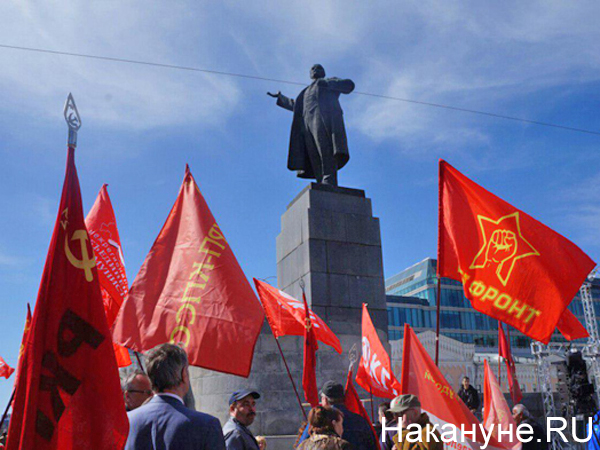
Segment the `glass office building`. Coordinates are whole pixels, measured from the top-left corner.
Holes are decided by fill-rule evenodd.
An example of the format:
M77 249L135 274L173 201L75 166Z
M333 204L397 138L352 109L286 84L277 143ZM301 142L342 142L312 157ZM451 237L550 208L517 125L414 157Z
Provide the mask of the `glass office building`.
M436 295L437 285L436 270L437 260L428 258L385 280L386 282L387 306L389 322L389 339L394 340L403 338L403 327L406 322L417 332L436 329ZM462 342L475 344L476 348L497 348L498 321L474 310L465 296L460 282L442 277L441 286L441 334ZM511 328L511 344L516 354L529 353L531 339ZM600 318L600 280L596 279L592 288L592 293L597 319ZM571 304L569 308L585 326L583 308L578 295ZM555 334L553 341L564 341L561 335Z

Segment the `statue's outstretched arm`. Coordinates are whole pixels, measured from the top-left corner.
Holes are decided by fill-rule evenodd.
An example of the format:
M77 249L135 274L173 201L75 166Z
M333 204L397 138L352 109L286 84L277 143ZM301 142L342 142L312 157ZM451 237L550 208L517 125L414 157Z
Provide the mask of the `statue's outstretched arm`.
M291 99L285 96L279 91L278 92L274 94L270 92L267 92L267 95L278 99L276 104L281 107L288 110L293 111L295 102L294 99Z
M333 78L326 79L322 80L323 81L323 85L332 90L334 90L344 94L349 94L354 90L355 86L354 82L349 79L342 79L333 77Z

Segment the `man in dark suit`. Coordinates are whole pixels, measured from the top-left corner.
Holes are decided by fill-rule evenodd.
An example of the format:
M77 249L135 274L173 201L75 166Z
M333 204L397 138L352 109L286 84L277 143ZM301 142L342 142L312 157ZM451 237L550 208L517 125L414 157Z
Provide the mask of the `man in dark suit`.
M178 346L170 344L163 344L156 347L146 355L147 372L156 395L146 404L128 413L130 424L130 430L125 450L171 450L225 450L225 445L219 421L215 417L189 409L184 406L183 398L188 391L190 386L187 355L183 349Z
M278 93L268 95L277 98L277 105L293 112L293 117L288 158L288 169L297 171L298 178L314 178L319 183L337 186L337 171L343 167L349 159L349 153L342 109L339 102L339 94L349 94L354 90L355 84L350 79L325 78L325 69L319 64L315 64L310 71L310 76L313 81L307 88L303 89L295 100Z

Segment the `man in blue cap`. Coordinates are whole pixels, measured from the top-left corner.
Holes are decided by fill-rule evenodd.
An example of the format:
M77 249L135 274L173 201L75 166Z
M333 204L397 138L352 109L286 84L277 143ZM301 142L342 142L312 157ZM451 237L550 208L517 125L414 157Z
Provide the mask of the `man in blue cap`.
M247 427L252 424L256 416L256 400L260 398L260 394L253 390L249 389L245 389L234 392L229 399L229 404L230 418L223 428L223 433L227 450L260 450L258 443L252 433Z

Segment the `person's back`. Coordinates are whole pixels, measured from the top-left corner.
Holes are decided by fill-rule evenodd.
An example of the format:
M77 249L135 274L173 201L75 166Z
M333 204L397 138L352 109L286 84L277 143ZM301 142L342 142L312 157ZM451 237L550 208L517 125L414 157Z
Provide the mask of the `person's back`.
M333 434L313 434L299 445L296 450L354 450L355 448L347 441Z
M178 449L197 449L216 450L225 449L220 423L215 417L186 408L179 400L173 397L164 395L156 395L145 405L128 413L130 424L130 435L125 450L142 449Z
M225 444L219 421L214 417L186 408L183 399L189 390L189 367L187 355L183 349L173 344L161 344L146 354L147 373L152 385L152 389L156 394L149 402L128 413L130 428L125 450L225 450Z
M368 422L360 415L350 411L344 404L334 404L335 408L339 409L344 415L344 430L342 438L350 443L355 450L378 450L378 446L372 429Z

